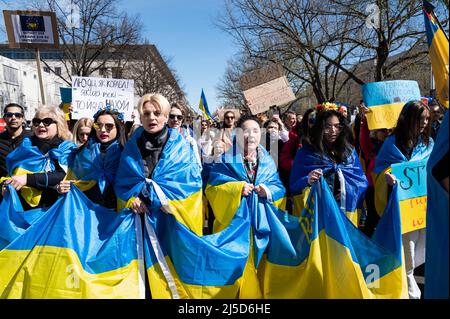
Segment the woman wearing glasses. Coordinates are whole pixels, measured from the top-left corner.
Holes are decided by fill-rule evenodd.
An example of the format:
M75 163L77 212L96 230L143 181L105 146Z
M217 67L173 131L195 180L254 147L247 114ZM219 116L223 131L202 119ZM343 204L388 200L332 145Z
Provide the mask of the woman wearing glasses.
M6 163L8 172L12 177L3 184L11 184L20 194L21 201L25 210L38 207L50 207L58 198L57 186L65 177L69 160L72 155L77 149L76 145L71 141L72 136L68 129L64 114L59 108L55 107L44 106L39 109L32 120L32 136L24 138L22 144L7 156Z
M79 149L71 164L65 181L61 182L59 189L60 193L65 193L69 191L71 182L75 180L74 184L82 190L88 198L95 203L111 209L115 209L117 205L117 201L114 189L115 178L119 163L122 150L125 143L125 130L124 125L120 119L121 115L114 111L106 109L98 111L94 116L93 130L86 144Z
M363 171L357 154L351 142L351 132L342 113L337 105L330 103L324 103L316 107L316 119L305 144L297 153L294 162L290 179L291 192L294 197L294 214L299 215L303 207L303 198L307 197L311 185L323 176L326 180L337 203L343 211L356 226L358 222L358 215L355 210L362 207L365 191L368 187L368 183Z

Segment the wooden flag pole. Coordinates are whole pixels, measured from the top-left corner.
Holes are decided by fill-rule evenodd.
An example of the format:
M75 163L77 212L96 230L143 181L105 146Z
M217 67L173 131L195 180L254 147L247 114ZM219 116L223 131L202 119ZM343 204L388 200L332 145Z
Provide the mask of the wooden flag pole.
M36 60L38 75L39 80L41 97L42 105L44 105L46 104L44 87L43 82L41 67L40 62L40 52L39 48L37 48L35 49L36 53Z

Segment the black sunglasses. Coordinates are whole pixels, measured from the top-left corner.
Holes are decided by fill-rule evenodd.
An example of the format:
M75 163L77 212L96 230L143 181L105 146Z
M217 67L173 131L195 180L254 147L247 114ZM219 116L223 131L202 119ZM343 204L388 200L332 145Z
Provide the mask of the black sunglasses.
M13 116L19 119L19 118L23 118L23 114L21 113L6 112L4 115L5 118L12 118Z
M113 123L94 123L93 126L95 130L99 130L105 127L105 130L109 132L115 128L115 124Z
M228 119L233 119L236 117L232 116L228 116L224 118Z
M42 122L46 128L47 127L54 123L56 123L56 121L51 118L47 118L41 119L37 118L33 118L32 121L32 125L38 127Z
M169 118L171 119L175 119L176 117L179 121L183 120L184 117L181 115L169 114Z

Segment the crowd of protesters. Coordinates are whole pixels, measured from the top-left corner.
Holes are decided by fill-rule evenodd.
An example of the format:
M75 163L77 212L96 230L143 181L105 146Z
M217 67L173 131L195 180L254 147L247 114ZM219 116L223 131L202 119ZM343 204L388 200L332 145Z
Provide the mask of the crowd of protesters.
M0 138L0 176L3 185L2 194L6 191L6 185L10 184L18 191L26 189L39 191L39 201L32 193L21 191L20 198L24 209L50 206L74 185L80 188L91 201L111 209L118 209L116 192L119 186L132 189L133 185L118 185L124 182L115 178L124 169L122 159L125 148L136 144L145 178L151 179L169 141L184 143L195 156L188 173L188 179L202 178L206 203L210 199L206 190L209 178L218 163L226 166L225 157L226 152L241 153L243 165L239 173L245 183L240 192L243 197L253 192L270 201L275 192L285 192L287 200L284 207L289 214L297 215L301 213L291 200L296 196L305 196L310 186L321 177L325 178L338 205L361 231L371 237L397 178L386 168L397 161L386 162L389 152L397 151L399 160L409 161L419 151L431 152L445 111L436 100L407 102L403 108L396 127L369 130L366 114L371 111L361 102L352 113L346 106L333 103L323 103L300 114L290 111L282 115L278 112L269 112L253 116L242 110L227 110L221 119L189 118L183 107L158 94L146 94L140 100L138 106L140 123L124 122L122 114L108 107L99 111L91 118L83 118L68 124L60 107L41 107L31 120L31 130L27 128L23 107L15 103L7 104L2 112L6 127ZM423 230L404 237L404 243L410 298L420 298L413 275L414 267L424 261L416 261L421 246L425 235ZM141 193L127 205L137 214L148 213L155 202L147 194ZM262 163L274 171L276 178L262 185L256 182ZM214 213L207 204L204 234L213 232ZM442 165L437 174L448 193L448 167ZM386 194L377 193L376 183L385 183ZM37 164L29 169L24 169L26 162ZM171 173L158 171L168 179Z

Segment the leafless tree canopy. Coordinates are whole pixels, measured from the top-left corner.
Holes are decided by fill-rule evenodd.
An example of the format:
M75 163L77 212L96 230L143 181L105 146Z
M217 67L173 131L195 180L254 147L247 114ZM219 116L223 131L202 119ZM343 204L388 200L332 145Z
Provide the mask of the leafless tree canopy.
M423 23L422 0L329 0L325 1L311 0L226 0L225 14L218 20L219 27L233 36L241 51L241 60L249 65L257 66L271 62L282 63L297 96L313 94L318 102L331 101L346 94L349 84L360 85L369 82L395 78L399 76L399 69L415 64L427 58L426 36ZM219 88L225 103L236 98L236 85L233 81L240 76L236 61L232 61ZM448 5L440 5L448 10Z

